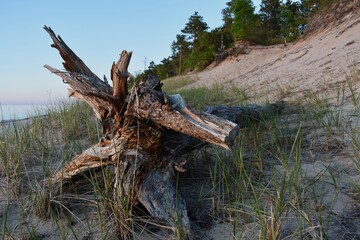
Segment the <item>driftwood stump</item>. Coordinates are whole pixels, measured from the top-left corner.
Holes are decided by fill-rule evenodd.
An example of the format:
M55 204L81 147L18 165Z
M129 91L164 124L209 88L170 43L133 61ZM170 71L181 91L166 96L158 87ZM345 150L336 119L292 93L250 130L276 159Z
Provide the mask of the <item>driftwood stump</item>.
M132 206L141 204L152 217L164 222L177 233L179 237L186 238L190 235L191 229L185 202L177 192L173 184L174 176L174 170L173 159L185 153L185 149L193 144L188 138L194 139L228 148L238 133L239 125L211 114L194 111L188 108L180 95L169 96L162 92L160 81L154 77L148 77L129 91L127 84L129 74L127 70L131 58L132 52L123 51L118 61L113 63L111 70L112 88L106 80L102 80L91 71L84 63L65 43L60 36L56 36L52 29L45 26L44 28L50 36L53 42L52 46L58 50L64 61L63 65L66 71L60 71L45 64L45 68L62 78L65 83L69 85L70 96L86 101L93 109L103 128L103 136L98 143L76 156L53 176L52 186L60 185L64 181L86 171L106 165L114 165L116 170L115 198L118 202L118 207L122 213L117 224L121 238L125 239L129 237L128 227L130 223Z

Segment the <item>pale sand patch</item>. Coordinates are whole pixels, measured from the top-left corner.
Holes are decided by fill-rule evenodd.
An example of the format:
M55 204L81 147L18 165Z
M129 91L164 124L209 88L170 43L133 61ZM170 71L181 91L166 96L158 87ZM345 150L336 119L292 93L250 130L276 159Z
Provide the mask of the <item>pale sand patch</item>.
M246 90L250 97L263 96L265 100L273 101L285 98L287 100L300 98L307 94L322 92L326 90L335 88L337 84L346 81L346 75L351 75L353 71L359 70L360 66L360 9L346 15L339 25L329 27L324 30L285 46L283 44L269 47L251 46L251 50L249 54L240 55L236 57L229 57L217 66L198 73L190 74L188 76L197 80L185 88L204 86L211 86L214 84L221 84L227 87L234 85ZM359 78L355 85L356 90L358 91L360 81ZM282 88L282 93L279 93L279 88Z

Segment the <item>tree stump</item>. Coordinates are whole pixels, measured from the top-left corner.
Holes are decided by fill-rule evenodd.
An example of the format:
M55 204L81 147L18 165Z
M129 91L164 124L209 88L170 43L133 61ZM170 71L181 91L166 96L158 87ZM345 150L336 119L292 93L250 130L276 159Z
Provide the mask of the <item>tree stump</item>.
M169 96L161 90L161 82L155 77L148 77L129 91L127 84L129 74L127 70L133 52L122 51L119 61L113 63L111 70L112 88L106 80L102 80L87 67L84 63L65 43L60 36L56 36L52 29L45 26L44 28L50 36L53 42L52 46L58 50L64 61L63 65L66 71L61 71L47 65L43 66L53 73L61 77L65 83L69 85L70 96L86 101L91 106L102 125L103 131L103 136L98 143L76 156L54 175L52 186L59 186L65 181L92 169L108 165L115 165L116 179L114 193L117 205L121 213L117 222L120 237L124 239L128 238L132 207L141 204L151 216L165 223L176 232L179 238L188 238L191 234L191 228L184 199L177 192L174 186L174 162L177 157L185 153L184 149L190 146L192 141L187 141L188 137L223 147L228 149L238 132L239 128L237 124L208 113L203 113L189 109L180 95Z

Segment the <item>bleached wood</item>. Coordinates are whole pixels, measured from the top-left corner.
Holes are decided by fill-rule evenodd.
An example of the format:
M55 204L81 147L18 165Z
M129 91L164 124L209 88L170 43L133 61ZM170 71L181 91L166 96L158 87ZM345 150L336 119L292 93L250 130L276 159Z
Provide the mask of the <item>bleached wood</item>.
M64 61L65 71L60 71L45 64L46 69L62 78L70 86L70 96L84 100L91 106L102 125L104 135L97 144L76 156L56 173L53 178L53 185L57 186L70 179L92 169L111 164L115 165L116 179L114 190L118 200L118 206L124 217L117 224L122 238L129 238L128 226L130 220L126 216L125 210L122 209L123 199L127 199L129 205L134 206L141 203L152 216L159 220L167 223L171 227L187 234L191 233L190 222L187 214L186 205L181 195L175 196L176 189L172 183L174 177L171 158L163 158L166 135L177 132L191 136L206 142L216 144L228 149L238 132L237 124L206 113L195 111L188 107L180 95L168 96L161 90L161 82L155 77L146 78L129 93L127 88L128 70L132 52L123 51L118 61L112 65L111 71L112 87L104 80L99 79L71 49L66 45L64 41L49 28L44 27L55 44L51 45L58 50Z

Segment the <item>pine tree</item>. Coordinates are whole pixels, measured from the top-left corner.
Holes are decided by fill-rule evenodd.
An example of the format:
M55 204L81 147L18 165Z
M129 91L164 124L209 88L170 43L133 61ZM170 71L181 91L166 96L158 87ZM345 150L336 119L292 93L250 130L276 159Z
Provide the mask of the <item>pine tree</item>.
M226 3L226 7L222 10L222 19L224 23L223 25L223 29L231 29L232 25L233 25L234 15L233 10L234 0L231 1Z
M183 34L178 34L176 37L176 41L173 41L173 42L171 46L172 54L172 58L174 62L174 65L176 65L178 74L180 74L183 72L184 68L184 60L190 55L191 51L191 43L186 40L186 36Z
M233 8L234 0L233 0L226 3L226 7L221 11L222 15L223 25L215 30L220 34L220 47L217 49L223 50L223 48L227 48L231 46L234 42L234 38L232 32L232 28L234 19L234 15Z
M269 41L271 41L279 36L281 28L280 16L281 10L281 5L280 0L262 0L260 7L260 16L263 26L266 28L267 34Z
M190 70L201 70L203 69L209 64L213 61L216 50L214 35L213 33L209 32L205 32L201 34L197 40L197 44L196 51L193 51L186 60L186 64L185 62L186 67Z
M191 40L196 41L202 33L206 31L209 28L205 21L204 23L203 17L198 14L198 12L195 12L191 17L190 15L189 21L190 22L186 23L185 28L181 30L181 32L187 35L187 40Z
M170 57L163 59L160 64L158 64L156 68L157 74L160 79L163 79L171 77L176 75L176 73L174 70L174 68Z
M302 13L301 8L301 4L298 2L292 2L291 0L287 0L284 4L281 5L280 10L281 10L279 15L280 25L281 27L279 35L281 39L288 41L294 41L299 35L302 30L303 23L304 25L305 23L305 19Z
M157 75L157 66L154 61L151 61L149 64L148 68L144 71L144 74L147 75Z
M254 12L255 9L251 0L235 0L232 5L234 16L232 30L234 38L238 40L240 39L242 40L246 40L251 39L251 35L255 27L256 23L256 16Z

